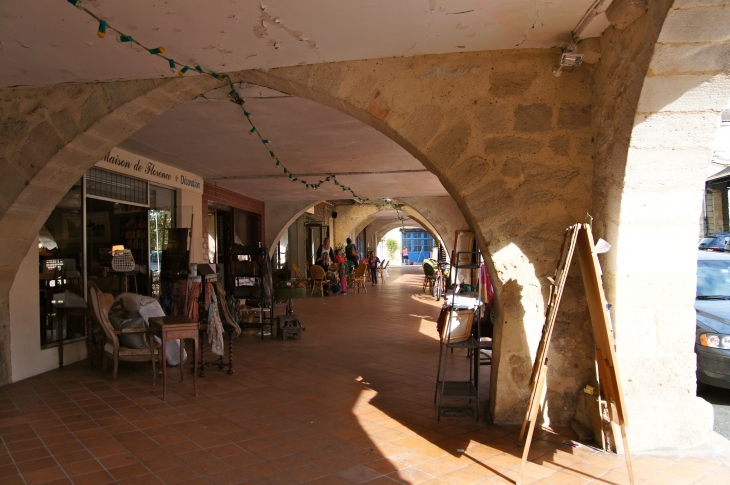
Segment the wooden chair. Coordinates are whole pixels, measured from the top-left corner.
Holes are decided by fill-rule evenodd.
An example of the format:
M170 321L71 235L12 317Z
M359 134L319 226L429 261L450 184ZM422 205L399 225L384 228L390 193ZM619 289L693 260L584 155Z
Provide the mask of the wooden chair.
M388 260L383 260L377 270L378 274L378 276L381 282L384 283L386 279L386 275L385 273L387 266L389 262Z
M97 361L100 367L102 366L103 356L103 349L105 341L105 335L100 324L97 321L93 313L92 307L88 305L87 320L87 350L91 368L93 369ZM91 279L87 283L90 291L93 287L97 292L101 292L98 287L96 281Z
M310 270L312 282L312 289L311 296L313 296L318 289L320 294L323 298L324 294L324 290L325 286L329 288L329 282L326 278L326 274L324 270L321 266L317 265L313 265Z
M432 290L435 283L436 275L436 271L433 260L426 259L423 262L424 279L423 282L423 291L425 292L427 289Z
M368 266L364 263L360 263L357 267L354 273L353 282L354 280L354 287L359 294L359 289L361 288L367 293L365 282L365 275L368 270Z
M93 318L103 331L105 336L103 351L103 360L102 371L105 372L110 358L113 362L113 368L112 379L116 380L119 361L142 362L151 362L153 355L151 348L135 349L121 347L117 336L121 334L140 333L148 333L147 328L133 328L121 330L115 330L111 324L108 317L108 312L111 307L113 302L113 298L111 294L102 293L94 287L89 287L89 297L91 304ZM162 358L163 353L159 352L159 347L154 347L154 356ZM160 360L161 367L164 361Z
M297 264L292 263L292 268L294 272L297 283L301 282L305 282L306 287L312 291L313 291L313 286L312 279L307 277L303 276Z

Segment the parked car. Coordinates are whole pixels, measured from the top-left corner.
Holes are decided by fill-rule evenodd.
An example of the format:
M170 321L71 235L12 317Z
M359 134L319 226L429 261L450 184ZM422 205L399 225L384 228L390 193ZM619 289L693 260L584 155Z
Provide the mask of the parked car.
M730 389L730 254L704 251L698 251L697 290L695 303L696 317L696 339L695 350L697 357L697 376L698 388L708 385Z
M726 233L716 235L712 236L708 236L701 239L699 243L698 249L703 250L720 252L724 252L726 250L726 246L728 246L728 250L730 250L730 234Z

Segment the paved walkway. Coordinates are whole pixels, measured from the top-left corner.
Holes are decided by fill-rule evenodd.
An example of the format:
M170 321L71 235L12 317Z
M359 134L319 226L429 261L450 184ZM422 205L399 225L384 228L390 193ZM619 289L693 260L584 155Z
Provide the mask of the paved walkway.
M120 484L283 484L308 483L319 485L366 483L373 485L407 483L468 485L512 482L521 450L516 444L517 430L462 418L436 419L433 402L438 346L434 320L438 313L438 304L420 293L420 268L392 270L388 282L362 293L298 301L294 309L307 326L302 341L263 341L246 334L235 342L235 375L213 368L199 383L200 398L192 395L192 380L168 383L168 400L162 403L160 386L152 387L150 368L140 364L121 365L117 383L83 362L0 388L0 481L3 485L47 483ZM622 457L561 445L565 437L545 431L533 446L525 483L568 484L628 484ZM730 457L684 456L639 456L634 460L638 484L730 484ZM463 354L453 356L455 366L464 362ZM488 372L484 373L484 399L487 395Z

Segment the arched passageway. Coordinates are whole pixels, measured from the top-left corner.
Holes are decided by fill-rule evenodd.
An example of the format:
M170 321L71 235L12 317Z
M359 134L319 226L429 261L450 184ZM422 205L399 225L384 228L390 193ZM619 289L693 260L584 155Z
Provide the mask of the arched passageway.
M639 348L626 353L636 373L623 375L633 382L627 392L643 424L632 429L641 449L707 440L707 410L692 397L690 332L693 241L669 229L696 227L698 211L688 203L679 223L668 199L678 192L698 202L699 168L686 178L681 170L650 170L670 162L687 169L686 160L675 156L684 149L698 160L707 159L707 140L697 134L713 123L722 106L711 102L727 96L726 33L716 26L727 20L728 7L716 2L648 2L648 11L614 22L600 41L601 60L595 68L583 66L556 79L551 73L558 50L525 49L367 60L231 73L233 80L251 82L332 107L379 130L404 148L436 176L462 212L489 258L499 304L495 359L496 378L493 384L492 414L497 422L516 422L522 418L530 368L544 313L544 302L563 228L593 212L600 234L617 247L604 261L609 298L614 300L616 326L668 337L657 345L666 369L679 373L673 384L653 393L661 379L638 362ZM7 134L2 154L5 172L0 223L0 340L0 383L9 381L8 358L11 338L8 294L20 263L51 210L77 178L111 149L173 107L216 88L218 82L205 76L180 79L147 80L2 90L0 107ZM578 390L593 374L591 339L577 281L569 282L569 301L560 312L565 331L555 341L547 415L555 422L566 422L574 412ZM638 256L648 221L664 221L656 227L675 235L681 257L675 274L661 270L658 259ZM659 415L649 415L657 401L676 403L665 407L677 427L656 426ZM649 297L638 303L631 297L651 288ZM666 311L666 295L681 305ZM663 186L657 191L646 184L659 181ZM707 87L711 96L692 96ZM653 179L655 174L672 174L668 179ZM658 437L654 432L659 427L667 433ZM659 86L674 86L675 90L655 89ZM677 362L665 356L682 355Z

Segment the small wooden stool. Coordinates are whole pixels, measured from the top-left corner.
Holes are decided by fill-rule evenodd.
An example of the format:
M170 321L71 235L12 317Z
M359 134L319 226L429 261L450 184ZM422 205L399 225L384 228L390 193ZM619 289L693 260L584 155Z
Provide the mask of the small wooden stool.
M287 315L277 316L277 337L286 340L290 335L295 337L299 340L301 340L301 332L303 328L297 316L293 314Z

